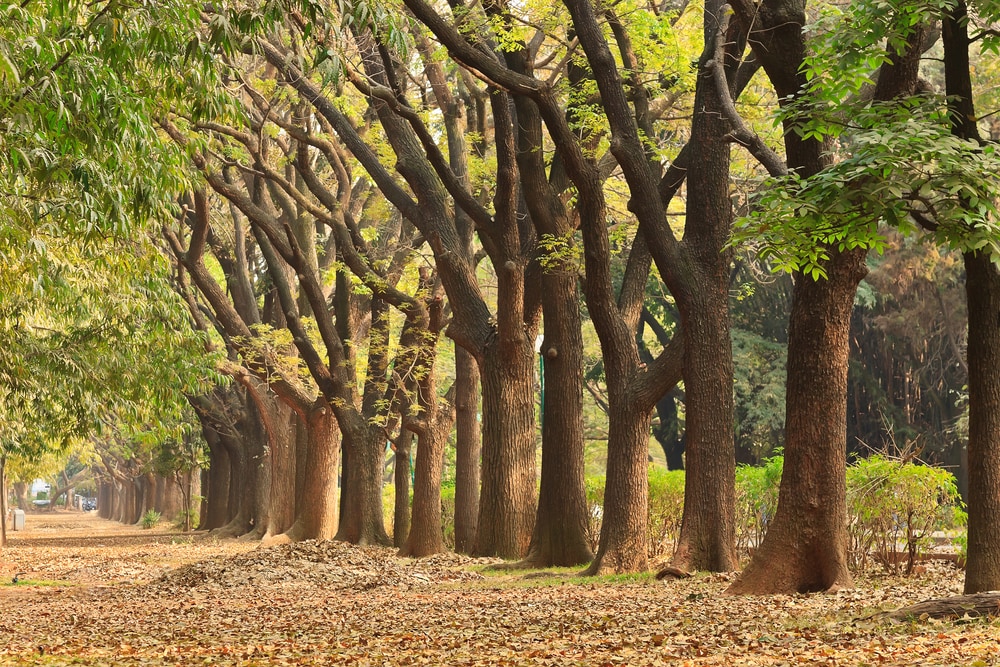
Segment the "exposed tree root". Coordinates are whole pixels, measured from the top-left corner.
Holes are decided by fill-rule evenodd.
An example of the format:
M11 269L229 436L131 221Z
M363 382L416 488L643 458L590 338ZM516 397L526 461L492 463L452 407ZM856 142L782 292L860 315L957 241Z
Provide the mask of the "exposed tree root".
M670 579L684 579L693 576L694 572L689 572L679 568L671 566L668 566L661 569L656 573L655 577L657 580Z
M967 615L971 617L992 616L1000 616L1000 592L981 593L929 600L895 610L884 614L891 618L901 619L920 618L959 618Z

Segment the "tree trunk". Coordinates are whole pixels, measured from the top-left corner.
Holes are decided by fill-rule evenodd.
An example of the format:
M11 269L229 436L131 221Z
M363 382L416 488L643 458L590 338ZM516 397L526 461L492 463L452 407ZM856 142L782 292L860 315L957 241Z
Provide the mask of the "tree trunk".
M30 501L28 497L28 484L24 482L15 482L13 485L14 494L19 508L26 511L30 505Z
M735 479L733 369L728 303L731 252L725 250L731 225L729 124L724 117L712 67L723 67L726 63L715 63L718 34L723 1L709 0L704 9L705 49L699 64L690 144L697 148L698 159L693 160L688 170L687 217L683 244L685 260L691 263L677 272L685 278L679 290L672 287L683 325L686 425L685 497L681 531L671 565L683 570L729 571L738 569L735 541Z
M284 535L293 541L308 539L324 540L333 538L337 531L337 478L339 451L339 431L335 415L325 399L321 397L308 415L305 424L308 438L302 503L293 525Z
M393 528L393 545L401 549L406 543L410 528L411 517L410 512L410 492L411 470L410 459L414 434L403 427L400 432L396 446L394 458L394 488L395 494Z
M203 529L213 530L226 524L230 518L230 477L232 473L232 466L227 449L221 442L217 433L213 429L206 428L202 430L209 448L209 466L207 472L207 486L204 493L206 505L205 517L199 527Z
M496 341L485 350L480 371L483 390L483 474L475 554L481 556L498 556L504 558L520 558L525 555L530 542L536 508L536 491L533 384L534 357L531 345L521 331L521 340L510 343L508 354Z
M968 550L965 581L965 593L969 594L1000 589L1000 326L1000 273L986 253L965 253L964 258L968 309L969 427L968 455L969 459Z
M789 331L786 412L786 442L783 472L776 515L748 567L727 591L733 594L759 594L816 592L854 585L847 567L846 464L846 391L850 320L857 285L865 274L865 250L857 249L833 254L825 266L829 277L818 281L803 275L796 275Z
M7 481L6 470L7 456L4 454L0 456L0 548L6 547L7 541Z
M601 532L598 551L590 567L583 572L587 575L595 575L607 572L641 572L648 569L648 447L652 417L652 410L636 410L635 404L615 398L627 396L625 392L611 392L609 378L608 445L608 456Z
M474 356L456 344L455 349L456 379L456 465L455 512L455 551L461 553L472 553L477 535L481 476L480 469L481 445L479 411L479 375Z
M443 463L443 456L451 423L450 417L441 418L441 410L434 408L431 415L425 418L426 423L419 434L415 466L412 523L405 545L400 552L401 556L423 557L444 551L441 515L441 479Z
M382 506L382 474L385 452L385 439L379 429L356 424L346 425L342 423L344 457L341 520L335 539L361 545L390 545L391 541L386 534Z
M582 341L576 271L560 267L546 269L542 279L542 300L545 319L543 344L540 351L542 362L542 456L540 494L534 529L525 563L533 567L570 566L588 563L593 557L587 538L588 510L586 499L584 463Z
M968 554L966 568L965 593L970 594L1000 589L1000 477L1000 326L1000 275L989 254L976 252L964 254L968 311L969 429L968 456ZM980 139L974 104L969 55L968 15L965 2L959 2L947 11L942 23L942 36L944 47L946 92L948 96L953 135L976 142Z
M290 528L295 521L296 475L296 438L298 418L290 406L272 396L273 403L270 407L274 414L273 422L265 422L268 427L268 443L270 466L270 493L267 505L267 527L262 537L271 537L282 534Z

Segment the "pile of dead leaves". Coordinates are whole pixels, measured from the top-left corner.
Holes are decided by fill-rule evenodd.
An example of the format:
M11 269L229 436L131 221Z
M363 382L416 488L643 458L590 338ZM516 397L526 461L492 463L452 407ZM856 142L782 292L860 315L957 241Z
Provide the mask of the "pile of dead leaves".
M399 559L393 549L381 547L356 547L343 542L310 540L297 543L258 548L250 552L227 557L213 558L181 567L162 576L154 585L161 588L230 587L247 585L271 588L279 587L320 586L328 590L363 591L381 587L392 587L404 590L434 584L465 582L484 579L481 574L462 568L480 560L485 564L496 562L488 559L472 559L450 554L415 560Z

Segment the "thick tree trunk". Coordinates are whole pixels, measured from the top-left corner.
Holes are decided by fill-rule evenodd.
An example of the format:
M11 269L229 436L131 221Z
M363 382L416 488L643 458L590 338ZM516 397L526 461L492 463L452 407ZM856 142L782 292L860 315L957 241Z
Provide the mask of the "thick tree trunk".
M339 430L334 413L324 398L320 398L309 414L305 424L308 436L303 495L303 499L294 524L285 534L292 541L311 539L323 540L333 538L337 531L337 477L339 453Z
M291 407L274 397L273 402L273 422L266 422L268 429L268 445L270 465L270 493L267 505L267 527L262 537L271 537L282 534L290 528L295 521L296 441L297 425L298 419Z
M206 509L205 515L199 527L203 529L213 530L224 526L231 517L230 496L230 476L232 472L232 467L227 449L220 440L218 435L213 429L204 428L203 433L209 448L209 467L207 471L207 488L205 489Z
M544 341L540 352L543 366L542 433L541 481L537 515L531 541L525 563L533 567L570 566L590 562L593 557L587 538L588 514L585 486L583 415L582 337L576 272L567 269L546 269L542 282L542 300L545 317Z
M683 324L686 425L685 498L682 525L672 565L683 570L729 571L738 569L735 541L735 479L733 369L728 303L731 252L724 250L731 228L729 123L725 119L714 78L714 67L723 67L725 63L716 63L718 34L722 0L708 0L704 12L705 51L699 64L691 142L697 149L698 159L693 160L688 170L687 218L683 246L689 266L677 272L685 277L682 288L674 290Z
M533 386L534 357L532 345L521 332L521 339L503 347L495 342L483 354L481 373L483 396L483 475L475 555L515 559L525 556L530 542L536 509L536 475Z
M386 534L382 506L382 475L385 453L385 438L378 429L355 424L346 427L342 422L344 459L343 476L343 488L341 504L341 521L336 535L336 539L360 545L390 545L391 541Z
M1000 273L986 253L966 253L964 257L968 308L969 428L968 454L969 458L968 551L964 592L968 594L1000 589L1000 325Z
M164 518L172 522L177 520L181 513L182 509L187 509L184 505L180 486L174 480L170 478L159 476L157 485L158 495L157 508Z
M652 410L637 411L635 405L626 401L614 400L609 405L609 431L607 468L601 532L598 551L590 567L583 572L588 576L607 572L641 572L648 569L648 470L649 442ZM609 397L626 395L609 391Z
M786 414L786 444L783 471L776 514L752 561L728 592L734 594L759 594L815 592L854 585L847 567L846 464L846 391L850 320L857 285L865 273L865 250L857 249L833 254L825 266L829 277L818 281L803 275L796 276L789 330Z
M728 291L726 279L716 280L705 279L699 282L702 287L696 313L687 313L683 330L685 355L684 370L686 421L685 493L682 523L676 551L671 565L683 570L733 571L739 567L735 543L735 456L733 444L733 370L728 311Z
M393 527L393 545L401 549L406 543L409 534L411 521L410 506L410 496L411 466L410 459L414 434L403 427L400 432L396 446L394 458L394 489L395 493Z
M481 473L480 475L481 442L479 412L479 373L474 356L456 344L455 348L456 368L456 477L455 500L455 550L460 553L471 553L475 545L478 523Z
M405 545L400 552L401 556L422 557L445 551L443 538L441 516L441 496L440 492L444 450L451 424L451 418L440 419L438 414L432 414L419 435L415 466L412 523ZM435 408L434 413L441 412Z

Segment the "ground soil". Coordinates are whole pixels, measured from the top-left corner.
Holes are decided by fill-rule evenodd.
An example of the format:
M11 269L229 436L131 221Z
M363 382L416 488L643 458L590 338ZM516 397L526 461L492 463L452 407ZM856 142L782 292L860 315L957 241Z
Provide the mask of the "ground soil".
M651 576L584 579L567 570L555 572L490 571L488 562L449 554L421 560L398 559L389 549L361 549L331 542L261 547L255 543L184 534L163 527L149 530L102 521L92 514L29 513L26 531L11 534L9 546L0 553L0 665L420 665L1000 665L1000 622L989 619L895 621L880 612L922 600L960 593L962 574L952 563L927 564L913 577L859 576L857 589L822 595L733 598L722 594L734 575L701 575L678 581L655 581Z

